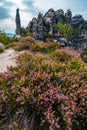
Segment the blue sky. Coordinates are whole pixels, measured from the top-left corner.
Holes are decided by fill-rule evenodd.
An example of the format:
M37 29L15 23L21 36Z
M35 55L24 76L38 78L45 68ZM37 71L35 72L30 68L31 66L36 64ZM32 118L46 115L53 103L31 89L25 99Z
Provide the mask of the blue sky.
M78 14L82 14L85 19L87 19L87 0L0 0L0 29L3 30L3 29L7 32L15 32L15 17L16 9L19 8L20 10L21 23L23 27L27 26L28 22L35 16L37 17L38 13L40 12L45 13L48 9L53 8L55 10L61 9L61 8L66 12L67 9L71 9L73 15Z

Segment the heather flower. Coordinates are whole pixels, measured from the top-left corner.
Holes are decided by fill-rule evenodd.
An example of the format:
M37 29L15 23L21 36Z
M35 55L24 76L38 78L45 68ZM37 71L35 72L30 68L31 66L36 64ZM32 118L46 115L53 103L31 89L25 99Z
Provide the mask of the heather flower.
M74 123L76 126L81 125L81 128L87 127L87 107L86 109L87 101L87 70L85 69L86 65L79 59L79 55L71 50L67 48L63 49L65 50L59 49L61 50L54 50L50 52L46 51L46 55L45 53L38 54L35 52L31 52L31 55L30 53L22 54L18 57L18 66L13 68L12 68L5 73L4 74L0 74L0 117L1 115L0 127L3 126L3 129L9 126L9 129L13 129L13 127L18 128L18 127L22 129L28 127L29 125L29 129L32 125L34 130L36 126L38 129L57 130L55 129L67 130L71 130L73 126ZM51 50L52 44L49 43L49 45L41 45L40 49L43 48L47 50L49 46ZM26 37L24 43L29 41ZM1 122L5 122L3 123L1 125ZM36 44L34 47L37 46Z
M12 125L9 125L8 128L11 129L12 129Z
M11 72L7 72L4 74L4 78L8 79L12 77L12 73Z

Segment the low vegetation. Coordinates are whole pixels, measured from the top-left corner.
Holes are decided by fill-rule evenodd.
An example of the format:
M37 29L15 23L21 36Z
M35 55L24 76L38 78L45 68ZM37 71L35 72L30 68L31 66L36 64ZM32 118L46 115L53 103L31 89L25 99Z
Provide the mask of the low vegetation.
M9 43L10 41L11 43L11 39L7 36L5 35L7 34L4 33L0 34L0 42L1 42L5 45Z
M87 49L85 50L81 53L81 57L84 62L87 63Z
M60 48L60 45L57 43L53 43L49 42L47 43L43 43L37 42L37 43L32 45L30 49L31 51L36 52L49 53L56 51L55 50Z
M35 43L35 41L32 37L28 36L26 37L21 37L16 44L17 45L13 48L17 51L26 50L29 50L31 46Z
M54 31L58 33L58 32L63 35L67 37L67 38L71 36L72 36L73 32L74 31L72 27L70 27L65 23L63 24L59 22L55 25L54 30Z
M87 126L87 67L86 65L75 52L68 49L60 49L60 47L58 44L46 43L35 43L35 41L29 41L29 37L28 39L28 43L26 39L21 39L20 42L20 47L22 42L23 44L22 50L26 47L28 51L27 52L22 54L17 58L17 62L18 66L13 68L13 67L8 68L8 71L2 74L1 72L0 77L0 130L86 130Z

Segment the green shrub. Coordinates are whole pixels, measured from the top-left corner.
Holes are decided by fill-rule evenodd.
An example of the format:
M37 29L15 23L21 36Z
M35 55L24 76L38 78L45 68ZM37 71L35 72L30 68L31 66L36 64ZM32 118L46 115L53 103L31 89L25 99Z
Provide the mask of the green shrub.
M25 54L27 53L22 54L17 58L17 62L18 66L13 68L12 67L8 68L8 71L2 74L1 72L0 77L0 130L12 129L13 130L17 129L18 130L28 130L26 129L43 130L76 130L82 128L82 130L86 130L87 126L87 76L87 72L86 65L78 58L62 50L57 50L53 52L53 49L51 54L48 53L44 54L39 53ZM75 62L78 61L77 63Z
M11 38L5 35L7 34L4 33L2 34L0 34L0 42L1 42L5 45L10 43L11 41L12 43L12 38Z
M20 38L20 42L25 43L35 43L35 41L32 37L28 36L26 37L22 37Z
M81 53L81 57L83 61L87 63L87 50L85 50Z
M6 44L5 48L7 49L11 47L15 47L17 44L14 42L10 42L12 43Z
M65 23L63 24L59 22L55 25L54 30L56 32L60 32L58 33L65 35L63 36L70 37L73 33L73 28L69 26Z
M60 45L56 43L35 43L37 44L33 44L31 47L31 50L36 52L40 52L49 53L56 51L55 50L60 48Z
M43 48L44 48L42 43L36 43L32 45L30 49L35 52L39 52L39 51L43 52L44 51ZM45 44L44 45L45 47Z
M14 48L16 51L27 50L25 49L30 49L31 47L35 42L33 38L29 36L25 37L21 37L17 44Z
M72 58L73 57L69 54L68 54L65 52L61 50L57 50L54 52L50 54L52 55L50 55L52 59L56 61L57 62L62 62L66 63L70 61Z

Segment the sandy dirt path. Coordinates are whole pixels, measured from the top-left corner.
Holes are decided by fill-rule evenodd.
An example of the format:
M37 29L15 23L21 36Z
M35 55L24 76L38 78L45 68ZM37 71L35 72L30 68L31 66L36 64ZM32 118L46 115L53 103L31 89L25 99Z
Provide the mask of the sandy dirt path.
M16 56L18 56L18 53L14 50L10 48L11 49L7 49L2 53L0 53L0 72L4 72L7 71L7 67L12 66L16 66Z

